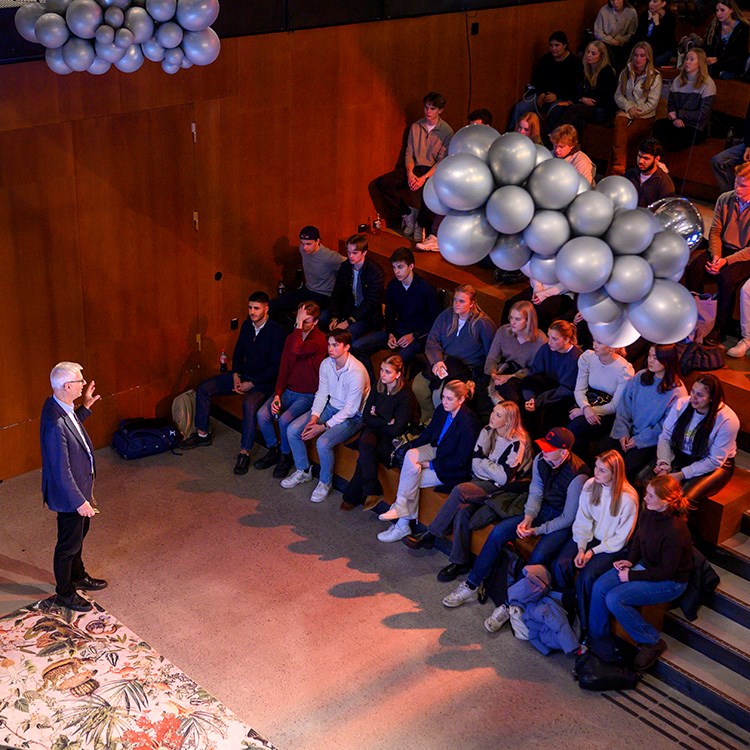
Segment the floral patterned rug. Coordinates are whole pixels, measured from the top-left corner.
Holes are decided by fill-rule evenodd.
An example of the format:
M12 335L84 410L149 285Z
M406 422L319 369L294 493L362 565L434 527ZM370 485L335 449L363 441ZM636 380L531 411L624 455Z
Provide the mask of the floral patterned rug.
M96 603L92 612L80 614L62 608L47 599L0 618L0 747L54 750L273 750L272 745L242 723L231 711Z

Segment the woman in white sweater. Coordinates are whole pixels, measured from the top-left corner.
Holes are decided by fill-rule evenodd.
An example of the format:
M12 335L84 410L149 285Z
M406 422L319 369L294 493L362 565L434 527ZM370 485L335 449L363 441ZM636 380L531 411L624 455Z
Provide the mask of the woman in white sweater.
M563 548L553 566L553 579L555 587L563 592L565 604L572 605L573 591L583 631L587 631L587 618L591 591L597 578L610 569L614 561L623 557L622 552L635 528L638 512L638 495L626 479L624 462L621 455L615 450L610 450L598 455L594 468L594 476L587 481L581 493L576 517L572 527L572 540ZM574 584L575 570L579 572Z

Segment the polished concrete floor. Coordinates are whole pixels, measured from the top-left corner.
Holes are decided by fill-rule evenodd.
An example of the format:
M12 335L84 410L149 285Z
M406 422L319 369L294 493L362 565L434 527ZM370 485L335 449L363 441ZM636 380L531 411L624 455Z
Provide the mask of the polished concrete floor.
M231 472L238 434L218 424L213 446L178 455L166 454L128 464L106 449L99 451L96 491L102 513L94 519L85 550L90 574L108 578L111 586L97 596L100 603L281 749L321 750L538 748L618 749L677 747L677 742L655 728L670 709L641 694L651 717L641 718L629 698L583 693L569 675L573 660L562 655L545 658L506 629L491 637L482 627L491 605L468 604L456 610L445 610L440 600L453 584L439 584L434 575L446 560L438 551L414 553L399 543L386 545L375 538L384 525L371 513L339 511L340 494L335 493L319 506L308 502L312 484L284 491L267 471L236 478ZM41 506L39 471L0 483L0 611L7 612L53 592L54 515ZM682 747L698 747L681 734Z

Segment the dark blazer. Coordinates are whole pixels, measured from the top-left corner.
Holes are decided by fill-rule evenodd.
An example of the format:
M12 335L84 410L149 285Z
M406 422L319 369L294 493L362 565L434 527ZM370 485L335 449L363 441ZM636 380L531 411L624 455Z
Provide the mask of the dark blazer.
M40 437L42 457L42 491L44 503L52 510L58 512L74 512L85 502L91 500L93 487L92 463L83 441L62 407L50 396L45 402L42 410L40 428ZM91 413L89 409L80 406L76 410L76 414L82 423ZM94 447L84 428L83 433L92 457L94 456Z
M414 440L410 442L410 447L418 447L429 444L437 447L436 457L432 460L432 467L443 485L450 488L471 478L471 462L474 446L482 426L472 411L464 404L460 409L439 444L437 442L447 417L447 413L442 405L438 406L428 427Z
M232 362L232 371L238 373L243 381L252 381L255 387L269 394L272 392L279 372L281 357L286 337L285 332L279 324L269 319L256 337L255 329L251 320L247 318L243 323L234 350Z
M353 268L349 261L342 263L337 274L333 291L331 296L330 309L331 317L340 320L347 320L351 322L368 322L375 328L382 327L382 306L384 286L384 274L379 265L366 257L360 272L363 301L359 306L355 306L354 295L352 290Z

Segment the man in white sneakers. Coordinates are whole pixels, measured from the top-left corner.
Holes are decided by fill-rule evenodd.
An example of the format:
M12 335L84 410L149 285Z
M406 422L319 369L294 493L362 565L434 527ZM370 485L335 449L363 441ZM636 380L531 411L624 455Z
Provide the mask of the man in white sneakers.
M290 488L313 479L311 468L307 453L306 441L315 440L320 463L319 481L310 498L312 502L321 503L331 491L333 478L334 458L333 450L336 445L345 441L355 434L362 426L362 408L369 394L370 382L366 369L350 352L352 337L348 330L336 330L328 335L328 356L321 364L319 374L319 385L311 410L294 420L288 427L287 434L296 470L281 482L281 487Z

